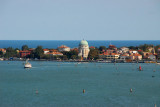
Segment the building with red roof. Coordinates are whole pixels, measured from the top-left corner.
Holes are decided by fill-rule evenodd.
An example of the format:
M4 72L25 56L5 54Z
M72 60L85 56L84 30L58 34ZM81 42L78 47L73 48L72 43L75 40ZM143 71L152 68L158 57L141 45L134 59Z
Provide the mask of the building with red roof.
M46 54L49 52L49 49L43 49L45 55Z
M107 53L103 52L105 53L99 54L100 59L118 59L120 55L121 54L113 53Z
M112 50L117 50L117 47L114 45L109 45L109 47L108 48Z
M58 51L62 52L65 51L67 52L70 51L70 47L68 47L65 45L60 45L62 46L58 47Z
M4 55L6 53L6 49L0 48L0 51L3 52Z
M91 49L95 49L95 47L93 46L88 47Z
M49 52L45 54L56 56L54 55L62 56L64 54L60 52Z
M132 60L142 60L142 55L138 54L139 53L135 53L131 55L128 57Z
M26 50L24 51L19 51L20 57L25 57L31 54L31 51Z

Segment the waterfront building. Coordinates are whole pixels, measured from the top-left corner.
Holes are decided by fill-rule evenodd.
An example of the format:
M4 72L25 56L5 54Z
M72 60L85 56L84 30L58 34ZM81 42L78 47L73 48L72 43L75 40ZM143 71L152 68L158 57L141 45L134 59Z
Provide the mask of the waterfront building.
M49 52L45 54L56 56L57 55L58 56L62 56L64 54L60 52L55 52L57 51L53 52Z
M19 51L20 57L25 57L31 54L31 51L26 50L24 51Z
M121 46L120 51L122 51L122 53L127 53L129 50L130 49L126 47L122 47Z
M60 45L62 46L58 47L58 51L63 52L63 51L68 52L70 51L70 47L68 47L65 45Z
M156 60L156 56L152 54L151 53L148 57L150 58L148 59L155 61Z
M93 46L88 47L91 49L95 49L95 47Z
M109 47L108 48L112 50L117 50L117 47L114 45L109 45Z
M0 48L0 51L3 52L4 55L6 53L6 49Z
M159 60L160 58L160 48L158 48L158 53L157 54Z
M49 49L43 49L45 55L46 54L49 52Z
M120 59L125 60L128 58L129 58L129 54L125 53L126 54L121 54L120 57Z
M83 59L87 59L88 55L90 51L88 43L86 40L82 40L79 44L79 52L78 56L82 58Z
M120 55L121 54L112 53L101 53L103 54L99 54L99 58L102 59L111 59L109 60L118 59Z
M136 54L138 54L138 51L136 50L129 50L129 54L131 55Z
M117 53L117 50L109 49L106 50L102 52L105 54L109 53L107 54L116 53Z
M132 60L142 60L142 55L138 54L139 53L135 53L131 55L128 57Z
M145 59L149 59L149 55L154 55L150 52L143 52L143 58Z

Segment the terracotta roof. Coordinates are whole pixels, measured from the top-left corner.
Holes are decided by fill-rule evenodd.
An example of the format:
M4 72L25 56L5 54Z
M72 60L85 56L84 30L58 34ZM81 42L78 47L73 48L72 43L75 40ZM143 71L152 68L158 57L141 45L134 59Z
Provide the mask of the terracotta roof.
M78 48L74 48L70 50L77 51L78 51Z
M48 52L47 54L59 55L64 55L60 52Z
M59 50L54 49L50 49L51 52L57 52Z
M118 55L120 54L112 53L108 53L104 52L104 53L98 55Z
M19 51L20 53L23 52L32 52L30 51L27 50L23 51Z
M93 46L88 47L94 49L96 47Z
M143 55L137 54L133 54L133 56L141 56Z
M109 45L109 48L116 48L116 46L114 45Z
M43 49L43 51L49 51L49 49Z
M7 50L2 48L1 47L0 51L4 52L5 51Z
M129 54L123 54L120 56L129 56Z
M70 48L66 46L64 46L66 45L62 45L59 47L57 48Z

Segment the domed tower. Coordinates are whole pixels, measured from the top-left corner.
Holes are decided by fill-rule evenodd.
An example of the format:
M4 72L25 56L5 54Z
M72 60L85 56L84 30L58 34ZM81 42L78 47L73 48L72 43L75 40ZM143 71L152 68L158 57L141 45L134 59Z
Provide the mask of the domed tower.
M90 49L89 48L88 42L86 40L82 40L79 45L79 52L78 56L82 57L83 59L87 59Z

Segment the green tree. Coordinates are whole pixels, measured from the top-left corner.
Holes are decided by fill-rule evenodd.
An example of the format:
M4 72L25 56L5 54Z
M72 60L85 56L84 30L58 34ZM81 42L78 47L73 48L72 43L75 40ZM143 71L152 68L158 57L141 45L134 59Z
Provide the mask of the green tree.
M101 51L108 49L104 46L100 46L99 49Z
M15 51L16 50L11 47L10 47L6 49L6 55L5 53L4 57L7 58L16 56L17 52Z
M134 46L129 46L128 48L130 49L137 50L139 48Z
M71 58L72 59L77 59L77 56L76 55L72 55Z
M158 46L155 46L155 52L157 53L158 52L158 48L160 48L160 45L156 45Z
M90 60L95 59L95 60L99 58L99 50L97 49L91 49L89 53L88 57Z
M68 52L63 52L63 55L67 55L65 56L69 59L72 59L73 57L72 58L73 54L76 59L78 56L78 52L73 50ZM65 57L65 59L66 59L66 58Z
M148 50L151 46L152 47L154 46L150 44L143 44L145 45L140 45L139 48L146 52L150 51Z
M3 57L3 53L4 52L0 51L0 57Z
M35 50L34 57L39 59L43 57L42 56L44 55L44 52L42 46L37 46L37 48Z
M25 50L29 50L28 46L27 45L23 45L22 48L23 52Z

